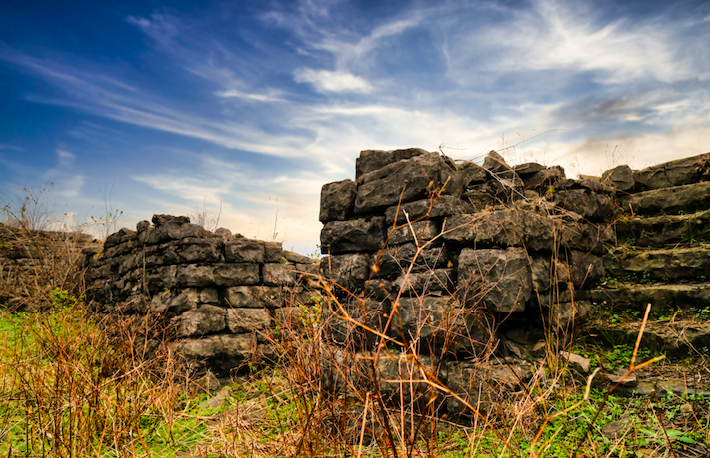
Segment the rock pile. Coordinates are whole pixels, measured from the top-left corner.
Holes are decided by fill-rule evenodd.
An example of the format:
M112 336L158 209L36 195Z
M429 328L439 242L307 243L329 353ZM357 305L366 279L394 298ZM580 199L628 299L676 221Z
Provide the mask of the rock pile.
M603 293L610 299L612 291L601 292L595 287L602 276L632 269L634 255L626 255L620 267L610 260L609 252L618 243L614 225L626 208L633 212L674 212L709 208L708 154L633 172L627 165L607 171L600 177L566 178L562 168L530 163L511 167L496 152L490 152L482 166L417 149L389 151L363 151L357 161L355 179L323 185L320 212L323 259L320 271L333 282L334 296L323 312L329 322L328 337L335 346L330 358L330 367L341 367L347 356L367 366L368 352L387 340L387 351L382 350L375 369L382 381L412 379L411 373L421 370L405 354L411 349L440 381L472 404L493 402L496 393L513 391L531 375L529 366L521 360L527 356L560 350L575 328L580 326ZM686 236L680 216L631 224L619 223L619 234L632 234L638 240L674 241ZM656 265L644 265L665 277L698 275L709 259L704 251L695 249L683 262L655 253ZM342 368L329 371L331 390L345 387ZM456 416L468 410L453 397L440 408ZM511 357L496 363L486 357L494 352ZM401 385L383 383L395 398ZM553 332L553 346L545 330Z
M91 284L88 297L105 313L159 316L167 321L177 343L179 352L202 368L223 376L249 362L273 357L260 332L269 329L276 313L284 313L284 306L308 302L311 294L300 285L302 273L314 273L318 270L310 258L282 250L281 243L248 239L222 228L213 233L189 222L189 218L155 214L151 224L147 221L138 222L137 230L122 229L107 238L102 249L85 249L89 266L88 279Z

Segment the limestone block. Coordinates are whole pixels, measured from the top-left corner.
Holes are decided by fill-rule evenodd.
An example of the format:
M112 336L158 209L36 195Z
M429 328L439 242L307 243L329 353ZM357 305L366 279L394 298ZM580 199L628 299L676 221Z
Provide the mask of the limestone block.
M444 194L459 196L461 192L461 186L454 166L436 153L429 153L386 166L380 169L362 176L358 180L358 187L355 205L355 214L362 214L380 211L397 204L400 200L405 203L425 198L432 192L442 188L445 182L449 181L444 190Z
M362 253L339 255L324 257L320 264L321 271L325 277L329 278L342 288L352 292L363 290L365 281L369 278L370 272L370 255Z
M265 242L257 240L252 240L239 236L235 236L224 244L225 252L225 260L228 262L243 262L260 263L264 262L265 246Z
M264 256L264 262L268 263L272 263L281 262L283 257L283 250L281 242L264 242L265 251Z
M388 241L388 245L399 245L414 242L416 237L420 244L432 239L441 233L441 224L435 221L418 221L420 222L415 222L410 225L405 222L400 222L397 228L390 230Z
M420 251L417 256L417 248L412 242L410 244L388 247L381 253L376 253L371 257L370 265L377 266L373 276L378 278L387 277L391 277L395 278L403 274L410 266L413 262L412 272L422 272L437 268L451 267L448 252L445 247L429 247Z
M193 288L176 291L163 291L152 296L150 303L149 308L150 312L171 315L177 315L192 309L195 309L200 302L197 290Z
M369 217L346 221L332 221L326 224L321 232L321 249L323 254L338 254L350 252L365 251L373 251L381 249L385 241L385 217Z
M399 277L394 281L393 285L404 294L415 294L419 296L424 294L436 292L444 294L451 294L454 290L454 273L453 269L433 269L435 270L417 273L412 273L406 277L403 275Z
M297 282L298 276L294 265L287 263L267 263L263 265L263 281L266 286L289 286L293 285Z
M530 269L530 262L524 248L492 249L483 249L475 250L465 247L459 256L458 281L462 302L469 306L484 305L489 310L496 312L515 312L524 310L526 302L532 297L532 277Z
M413 344L421 353L438 355L447 354L454 354L464 351L470 353L483 348L488 338L480 324L478 314L465 307L461 307L458 301L449 296L427 296L416 298L400 298L399 302L392 308L392 326L389 334L394 338Z
M480 412L488 412L505 399L510 402L511 394L518 391L532 375L529 364L523 362L493 363L465 362L449 362L447 387ZM457 419L461 417L472 418L476 415L473 411L455 397L449 396L446 402L447 409L452 418Z
M351 302L341 301L339 306L335 301L331 301L326 298L321 308L321 321L325 334L329 340L344 345L351 345L360 349L367 347L366 342L372 345L379 340L378 336L368 331L367 328L382 332L384 332L391 308L389 300L376 300L369 297L363 301L353 300Z
M634 173L633 172L628 165L622 165L606 171L602 175L602 183L612 187L620 191L629 191L633 189L635 185Z
M269 328L271 323L271 316L266 309L245 308L241 309L232 308L226 311L226 316L227 326L231 332L236 334L253 332Z
M553 166L529 175L523 175L522 178L525 189L540 189L544 191L551 186L555 186L561 180L565 179L565 172L563 168L559 166Z
M619 200L619 204L626 212L645 215L661 213L678 213L682 211L689 213L710 208L710 182L703 182L670 188L653 190L622 197Z
M177 337L181 338L184 337L201 336L222 331L226 326L226 310L212 305L203 304L196 309L189 310L174 318L170 321L176 326Z
M259 265L252 263L231 263L225 264L217 265L214 270L215 285L220 286L242 286L255 285L260 282L260 278Z
M171 266L164 266L151 269L147 271L145 280L149 290L152 293L166 289L174 289L177 285L177 275L178 271L177 266L173 265ZM184 286L190 286L189 284Z
M433 205L431 199L424 199L412 202L402 204L399 208L399 213L397 213L397 206L389 207L386 211L386 223L388 227L394 226L396 216L398 225L405 224L407 220L405 214L409 215L409 220L413 222L419 219L425 218L428 214L430 219L465 213L472 213L473 208L471 204L454 196L442 195L437 198Z
M362 151L356 161L356 179L364 175L382 168L390 164L403 160L410 159L413 157L425 154L431 154L426 151L418 148L409 148L389 151L375 150L368 150Z
M218 290L214 288L203 288L198 291L199 297L199 303L215 304L219 304L219 297Z
M107 237L104 243L104 250L107 250L112 247L126 242L133 241L137 240L137 234L136 232L126 228L123 228L118 231L112 234Z
M554 194L553 200L563 208L577 213L592 220L609 220L613 218L617 208L615 203L609 196L593 192L588 192L582 189L574 189L572 190L564 190Z
M175 251L180 263L196 263L201 262L212 263L222 261L222 255L221 255L223 243L221 239L211 238L188 238L180 241L180 243L175 247Z
M543 213L517 208L513 208L469 215L456 215L449 218L446 224L448 231L443 234L443 239L458 244L521 246L525 245L530 250L552 249L555 239L555 229L553 220Z
M707 165L710 160L710 153L706 153L701 155L677 160L652 166L644 169L636 173L634 177L638 187L643 190L651 190L691 184L708 179L709 171Z
M235 286L226 288L224 297L227 305L234 308L273 308L281 306L282 295L279 287L261 286Z
M352 216L357 192L357 187L355 182L351 180L345 180L331 183L323 185L321 192L320 209L319 220L324 223L335 220L344 220Z

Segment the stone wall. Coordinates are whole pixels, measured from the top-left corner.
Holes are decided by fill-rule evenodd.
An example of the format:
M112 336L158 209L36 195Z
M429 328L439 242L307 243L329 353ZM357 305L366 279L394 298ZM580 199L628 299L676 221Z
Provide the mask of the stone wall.
M44 289L81 287L79 274L80 266L76 264L81 258L82 249L96 243L89 234L78 232L69 232L38 230L32 230L0 223L0 284L0 306L13 310L37 305L38 289Z
M270 329L274 318L289 312L285 307L309 303L311 294L301 286L304 274L317 272L317 267L310 258L282 250L281 243L251 240L222 228L213 233L189 222L189 218L155 214L151 224L147 221L138 222L137 230L122 229L107 238L102 248L84 250L89 264L88 279L91 285L88 296L99 312L163 318L168 330L167 335L175 341L179 352L202 369L208 368L218 375L226 375L250 362L275 357L264 339L263 331Z
M389 151L363 151L357 161L355 179L326 184L322 187L320 214L322 254L321 272L332 280L335 296L324 311L332 344L330 367L342 366L344 355L355 355L354 360L367 362L369 351L380 348L377 371L392 396L401 385L385 383L389 379L409 379L421 369L406 354L411 351L443 383L473 404L490 402L497 391L514 391L531 373L527 359L547 355L556 357L598 302L614 308L614 294L620 299L623 293L596 287L603 276L647 269L664 278L685 278L710 263L704 249L693 248L695 262L680 263L661 256L654 265L636 263L628 256L618 260L619 239L633 238L643 244L676 243L687 237L687 225L680 216L650 218L637 223L628 215L689 212L710 209L709 154L635 171L621 165L597 177L566 178L563 168L530 163L511 167L496 152L490 152L482 166L417 149ZM346 386L341 369L331 370L327 386L336 389ZM461 401L450 397L442 408L452 414L463 413ZM700 299L709 306L707 294Z

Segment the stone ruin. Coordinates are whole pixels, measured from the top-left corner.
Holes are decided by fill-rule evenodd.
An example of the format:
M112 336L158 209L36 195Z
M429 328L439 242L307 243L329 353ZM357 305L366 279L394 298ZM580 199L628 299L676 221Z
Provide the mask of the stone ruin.
M99 312L132 316L150 316L163 318L168 332L167 336L176 343L178 351L201 370L209 369L218 376L228 376L232 370L275 357L262 332L271 328L275 319L283 320L291 316L291 305L311 302L311 294L300 285L303 276L317 273L317 267L310 258L283 250L281 242L268 242L249 239L221 227L213 233L189 222L189 218L155 214L151 220L138 223L136 231L124 228L108 237L102 247L84 249L89 268L87 278L90 284L88 296ZM149 354L159 344L156 340L149 343Z
M307 257L284 251L279 243L250 240L221 228L212 234L182 217L159 215L138 224L136 232L125 228L107 238L102 250L86 249L91 298L101 312L163 316L170 324L178 349L201 368L223 375L250 362L277 358L264 336L280 321L299 312L292 307L319 303L326 344L321 351L323 389L345 391L367 386L376 373L383 398L425 401L430 391L421 380L422 371L457 394L435 404L439 413L467 416L463 401L481 408L515 392L534 374L530 361L545 356L575 359L564 351L573 334L591 336L614 331L622 338L636 338L632 331L597 322L586 322L593 308L643 310L648 302L665 307L710 307L710 259L706 245L672 246L710 238L706 225L710 206L710 153L635 171L621 165L597 177L566 178L563 168L530 163L510 167L501 156L492 151L481 166L418 149L362 152L357 161L355 179L323 185L320 208L322 259L319 265ZM686 339L664 339L670 331L649 326L645 339L676 352L710 344L710 329L696 324L683 330ZM319 272L325 278L317 291L305 286ZM601 281L610 276L627 279L623 286ZM656 283L643 282L649 275Z

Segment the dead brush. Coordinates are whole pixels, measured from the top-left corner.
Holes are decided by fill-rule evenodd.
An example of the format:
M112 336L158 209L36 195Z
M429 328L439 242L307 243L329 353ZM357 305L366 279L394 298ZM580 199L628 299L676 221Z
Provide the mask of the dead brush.
M148 445L159 428L169 430L174 419L177 400L185 385L178 361L169 352L159 353L151 360L139 357L143 350L135 346L139 339L128 339L106 330L107 323L98 323L78 305L55 313L25 313L9 332L10 340L0 354L0 409L5 415L0 426L0 449L5 456L46 456L57 457L102 456L109 452L121 457L149 454Z

